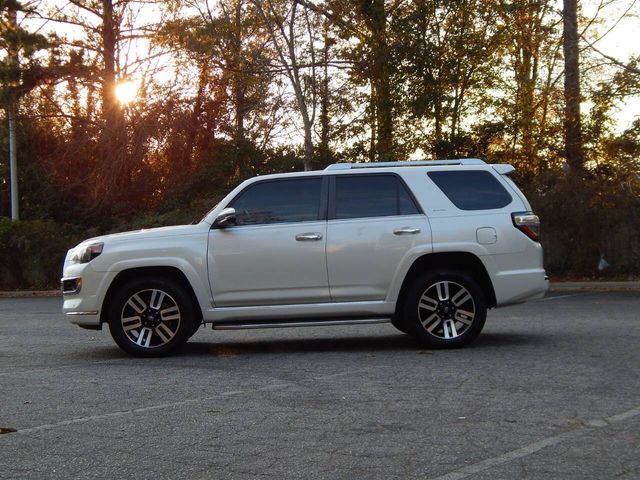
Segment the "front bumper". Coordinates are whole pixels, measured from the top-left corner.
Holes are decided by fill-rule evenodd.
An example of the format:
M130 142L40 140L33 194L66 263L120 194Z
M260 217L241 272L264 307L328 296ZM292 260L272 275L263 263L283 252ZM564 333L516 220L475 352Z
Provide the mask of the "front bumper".
M82 286L82 277L63 277L61 280L61 289L63 295L72 295L79 294L81 290Z
M66 316L67 315L71 317L71 323L75 324L82 328L92 330L102 330L102 323L100 322L99 311L75 311L73 312L66 312Z
M91 263L83 264L73 264L65 263L61 282L63 297L63 303L62 312L69 316L70 322L83 328L96 329L101 329L101 318L100 314L107 289L116 274L112 273L97 272L92 268Z

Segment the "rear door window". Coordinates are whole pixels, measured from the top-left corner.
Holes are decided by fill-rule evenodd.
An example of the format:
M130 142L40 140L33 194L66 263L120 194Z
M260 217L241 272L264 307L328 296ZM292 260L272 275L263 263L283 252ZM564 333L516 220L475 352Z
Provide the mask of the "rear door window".
M396 175L381 174L383 175L339 175L335 177L335 211L333 218L339 219L392 216L417 214L421 213L404 185Z
M480 170L468 170L466 171L436 171L426 173L429 177L456 207L462 210L486 210L503 208L511 203L512 197L503 186L491 173Z

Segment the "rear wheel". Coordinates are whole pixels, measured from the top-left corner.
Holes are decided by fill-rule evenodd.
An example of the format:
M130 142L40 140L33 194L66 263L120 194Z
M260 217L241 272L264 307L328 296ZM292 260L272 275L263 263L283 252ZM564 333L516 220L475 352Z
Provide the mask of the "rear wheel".
M170 354L185 343L194 331L195 313L191 299L183 287L177 283L168 279L144 277L127 282L117 291L111 301L108 313L110 333L118 346L131 355L140 356L158 356Z
M406 294L404 306L404 324L408 330L429 346L444 347L460 347L468 344L477 338L483 328L486 318L486 300L482 290L474 279L464 272L442 270L425 274L417 278Z

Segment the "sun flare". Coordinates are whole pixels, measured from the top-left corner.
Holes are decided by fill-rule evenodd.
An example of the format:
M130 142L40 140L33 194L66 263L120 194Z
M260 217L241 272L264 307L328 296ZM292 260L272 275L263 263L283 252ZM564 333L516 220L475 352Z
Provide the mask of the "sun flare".
M137 94L137 88L133 81L122 81L116 85L115 94L119 102L124 105L132 102L136 98Z

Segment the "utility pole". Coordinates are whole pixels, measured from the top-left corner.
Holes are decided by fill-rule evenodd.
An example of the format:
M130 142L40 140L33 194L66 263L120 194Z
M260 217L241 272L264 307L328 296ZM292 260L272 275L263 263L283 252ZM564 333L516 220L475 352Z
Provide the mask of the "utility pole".
M16 140L15 114L16 106L16 101L13 99L7 108L8 118L9 140L10 173L11 212L12 221L19 221L19 206L18 183L18 170L17 163Z
M15 119L18 96L14 92L9 100L7 110L9 137L10 176L11 212L12 221L19 221L18 173L16 143L16 130ZM14 32L17 31L17 11L14 7L8 11L9 15L9 21L10 27ZM12 45L9 49L9 53L17 68L19 64L19 58L17 45Z

